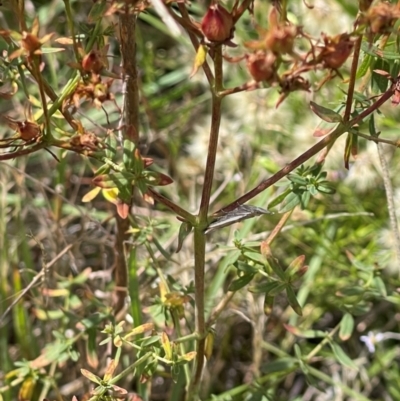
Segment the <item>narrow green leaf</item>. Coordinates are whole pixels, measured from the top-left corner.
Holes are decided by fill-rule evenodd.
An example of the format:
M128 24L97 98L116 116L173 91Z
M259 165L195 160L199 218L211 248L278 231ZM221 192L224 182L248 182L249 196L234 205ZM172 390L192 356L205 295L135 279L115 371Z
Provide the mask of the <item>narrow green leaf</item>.
M181 249L184 241L190 233L192 231L193 227L189 222L186 221L182 223L179 230L178 240L178 244L176 252L177 254Z
M371 65L372 60L372 56L368 54L367 53L363 59L363 60L358 69L356 74L356 78L359 79L364 76L368 71Z
M337 123L342 121L342 116L336 112L330 109L326 108L311 101L310 103L310 107L312 111L322 119L327 122L330 123Z
M249 291L253 293L264 293L267 295L276 288L282 284L277 281L271 281L273 282L260 283L249 287Z
M127 171L131 171L133 167L135 162L134 157L134 152L136 148L136 146L134 142L128 139L125 139L123 143L123 163Z
M273 257L272 254L266 254L265 256L267 260L268 264L274 272L280 279L281 281L285 282L286 280L286 278L285 273L279 264L278 260Z
M268 209L270 209L276 206L282 202L291 192L291 190L292 189L288 188L281 194L271 201L268 205Z
M329 344L331 347L336 359L343 365L348 367L351 368L358 370L357 366L338 344L334 342L330 342Z
M105 12L107 7L107 3L106 0L100 0L95 2L90 11L88 17L88 23L92 24L94 23L103 16Z
M373 280L374 283L376 288L381 296L385 297L387 296L387 292L386 287L384 282L380 276L376 276Z
M245 286L253 279L254 275L255 274L247 274L240 277L232 282L231 283L228 289L230 291L237 291Z
M263 306L264 314L267 316L269 316L272 312L274 300L274 297L267 294L266 293L264 300Z
M292 192L287 196L283 205L280 209L280 213L284 213L293 209L298 205L300 204L301 200L300 196L297 194Z
M287 298L288 296L288 301L293 310L300 316L302 316L302 309L297 299L293 289L292 287L288 285L286 288Z
M351 337L354 327L354 320L351 314L349 313L345 313L340 323L340 326L339 337L342 341L346 341Z

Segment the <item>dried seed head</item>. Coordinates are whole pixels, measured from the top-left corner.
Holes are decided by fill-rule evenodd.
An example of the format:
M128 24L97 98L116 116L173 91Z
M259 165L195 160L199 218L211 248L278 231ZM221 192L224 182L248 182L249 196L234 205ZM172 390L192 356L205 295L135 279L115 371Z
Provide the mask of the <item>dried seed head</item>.
M100 55L98 51L92 51L84 57L82 61L82 66L83 70L97 74L103 69L104 65L104 64Z
M265 48L270 50L275 53L278 54L292 53L294 45L294 41L298 33L298 29L296 26L284 23L279 20L279 13L276 7L272 7L268 18L269 22L269 28L264 39Z
M371 5L373 1L374 0L359 0L359 10L362 12L364 12L368 10Z
M22 122L18 122L17 125L17 129L20 135L20 138L25 141L30 141L35 139L39 137L41 132L40 126L34 122L26 121Z
M233 20L232 16L225 8L218 4L214 4L209 7L207 12L203 18L201 24L201 28L203 33L208 40L212 42L222 42L231 38L233 30Z
M400 11L398 6L385 3L380 3L375 6L369 8L365 16L364 21L368 26L369 34L374 35L380 33L386 33L394 24L399 17L400 19Z
M42 44L38 37L28 32L23 31L25 32L22 33L21 45L26 51L30 53L34 53L37 50L42 46Z
M275 67L276 56L271 52L258 51L254 53L247 56L247 67L249 72L255 81L259 82L262 81L272 82L276 76L276 65Z
M330 37L325 35L323 37L325 44L317 58L323 63L325 67L333 69L337 69L342 66L344 62L348 59L352 51L354 46L354 42L349 34L343 33L345 34L338 35L334 37Z

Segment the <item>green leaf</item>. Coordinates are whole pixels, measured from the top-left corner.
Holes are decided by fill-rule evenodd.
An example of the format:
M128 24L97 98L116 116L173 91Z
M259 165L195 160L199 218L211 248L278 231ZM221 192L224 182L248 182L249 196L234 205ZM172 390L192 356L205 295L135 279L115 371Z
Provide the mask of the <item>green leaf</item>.
M274 297L267 294L266 293L264 300L263 306L263 310L265 315L268 316L272 313L273 305L274 301Z
M233 281L229 286L228 290L233 292L236 291L237 291L245 286L253 279L254 275L255 274L246 274Z
M297 193L291 192L286 198L282 206L279 211L281 213L285 213L293 209L301 203L301 198Z
M386 287L384 282L380 276L376 276L373 280L374 283L376 288L381 296L385 297L387 296L387 292Z
M335 188L331 187L329 182L323 182L318 184L317 191L322 193L329 194L333 194L336 192Z
M285 372L293 370L297 365L297 361L294 358L284 357L272 362L267 363L263 366L262 371L265 375L266 374L281 372Z
M281 194L271 201L268 205L268 209L270 209L278 205L279 204L291 193L291 189L289 188L288 188Z
M116 154L118 144L117 139L114 133L112 132L110 132L107 137L105 141L105 145L106 147L105 151L105 155L108 159L113 160Z
M186 221L182 223L179 230L178 240L178 244L176 252L177 253L181 250L183 243L187 236L189 235L193 228L192 224Z
M353 369L359 370L357 366L338 344L334 342L330 342L329 344L331 347L336 359L343 365Z
M131 183L134 177L131 173L125 172L119 172L117 173L113 173L96 176L93 180L94 185L98 186L105 189L113 188L117 187L119 190L119 186L125 186Z
M245 251L243 254L245 258L250 260L261 265L263 265L265 264L265 260L263 256L259 253L255 252Z
M366 54L361 64L358 69L356 74L356 78L359 79L364 76L368 71L371 65L372 61L373 60L371 55L367 54Z
M101 383L101 379L97 376L95 375L91 372L85 369L81 369L81 374L91 381L96 383L99 384Z
M273 282L260 283L249 287L249 291L253 293L264 293L267 295L276 288L281 285L281 283L277 281L271 281Z
M377 47L366 42L363 42L361 47L363 51L367 54L372 56L377 57L380 59L389 60L396 60L400 59L400 54L396 52L394 52L383 50Z
M270 253L265 255L268 264L277 276L279 277L281 281L285 282L286 281L286 277L285 273L279 264L279 263Z
M302 316L302 309L297 299L293 289L292 287L288 285L286 288L287 298L288 296L288 301L293 310L300 316Z
M92 24L97 22L98 19L102 18L107 8L107 4L106 0L100 0L95 2L90 11L88 17L88 23Z
M302 210L306 209L308 205L311 198L311 194L310 191L305 191L301 196L301 208ZM314 186L313 187L314 189Z
M384 92L387 90L389 82L388 78L384 76L373 71L372 73L371 80L372 90L378 92ZM389 73L390 71L390 64L386 61L382 59L377 59L374 65L374 69L377 69L385 71Z
M307 179L299 175L295 174L289 174L287 178L292 182L297 184L304 185L304 186L308 184L308 183Z
M243 261L239 260L234 263L235 268L245 273L249 273L254 274L258 272L259 270L259 268L253 265L251 265Z
M135 164L135 160L134 153L136 146L134 142L129 139L125 139L123 143L123 163L127 171L131 171L133 168Z
M351 337L354 327L354 320L351 314L349 313L345 313L340 323L340 326L339 337L342 341L346 341Z
M329 123L335 123L342 122L342 116L336 112L332 110L319 105L311 101L310 106L313 112L320 117L320 118Z

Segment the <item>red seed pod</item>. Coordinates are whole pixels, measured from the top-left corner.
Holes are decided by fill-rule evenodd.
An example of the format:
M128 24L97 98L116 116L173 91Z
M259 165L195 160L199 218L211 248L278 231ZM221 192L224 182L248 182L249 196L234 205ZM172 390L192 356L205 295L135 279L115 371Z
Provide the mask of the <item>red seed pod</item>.
M255 81L259 82L262 81L272 82L275 78L276 74L276 70L275 66L276 56L271 52L258 51L248 56L247 57L247 67L249 72Z
M232 34L233 26L233 20L232 16L225 8L218 4L214 4L209 7L207 12L203 18L201 24L201 28L205 36L209 41L214 42L222 42L231 38Z

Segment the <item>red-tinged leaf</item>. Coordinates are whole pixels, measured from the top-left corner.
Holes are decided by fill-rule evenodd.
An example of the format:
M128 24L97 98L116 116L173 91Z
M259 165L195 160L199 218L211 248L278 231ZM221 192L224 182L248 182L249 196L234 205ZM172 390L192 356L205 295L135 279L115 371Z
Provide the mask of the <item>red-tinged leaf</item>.
M154 324L152 323L146 323L136 327L129 332L124 337L125 340L131 337L136 335L146 333L144 332L150 331L154 329Z
M314 131L313 136L316 137L322 137L327 135L332 130L330 129L318 128Z
M260 247L260 251L263 256L267 258L267 257L272 256L272 254L270 246L268 242L266 241L262 241Z
M385 77L389 79L390 77L391 79L391 77L390 73L384 70L378 69L374 69L373 72L380 75Z
M288 267L285 272L288 277L291 277L297 274L303 267L305 260L305 255L300 255L293 260Z
M195 60L192 71L189 77L190 78L191 78L196 74L199 69L204 63L206 61L207 51L207 47L204 45L199 45L196 55Z
M147 185L156 186L165 186L170 184L174 181L170 177L162 173L158 172L147 172L146 177L146 183Z
M111 360L108 366L104 375L104 376L103 380L107 382L112 379L113 376L116 368L117 367L117 363L115 360Z
M130 209L130 205L129 205L125 203L121 202L116 205L118 215L123 219L125 219L128 217Z
M337 123L342 121L342 116L336 112L332 110L319 105L311 101L310 103L310 107L315 114L325 121L331 123Z
M146 192L146 193L143 194L143 200L151 205L154 205L154 199L150 194Z
M126 395L128 394L128 391L125 389L121 387L116 385L112 385L112 390L113 396L118 398L119 399L126 399Z
M71 38L67 37L61 37L56 39L55 38L55 42L65 45L71 45L73 44L73 40Z
M301 336L302 331L298 328L291 325L287 324L284 323L283 325L287 331L296 336Z
M191 351L193 352L189 352L185 354L180 357L180 360L188 361L189 362L194 359L197 353L195 352L197 351Z
M152 158L148 157L142 157L143 163L144 163L144 167L146 168L150 166L154 163L154 160Z
M91 381L96 383L99 384L101 383L101 379L97 376L95 375L91 372L85 369L81 369L81 374Z
M101 189L100 187L95 187L83 196L82 201L82 202L86 203L91 201L100 193Z

